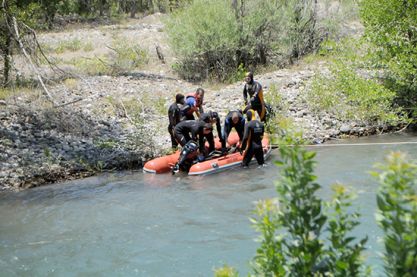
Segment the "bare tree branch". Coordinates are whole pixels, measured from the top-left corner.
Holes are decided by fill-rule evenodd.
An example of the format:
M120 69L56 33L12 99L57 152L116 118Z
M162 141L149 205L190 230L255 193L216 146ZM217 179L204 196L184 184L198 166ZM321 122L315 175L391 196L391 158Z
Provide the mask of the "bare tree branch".
M20 49L28 61L33 71L37 76L37 78L41 85L48 100L55 106L57 106L57 105L43 81L42 76L40 75L38 70L34 64L31 58L26 51L26 50L20 38L16 17L12 16L13 25L16 37L15 38L15 39L18 43Z

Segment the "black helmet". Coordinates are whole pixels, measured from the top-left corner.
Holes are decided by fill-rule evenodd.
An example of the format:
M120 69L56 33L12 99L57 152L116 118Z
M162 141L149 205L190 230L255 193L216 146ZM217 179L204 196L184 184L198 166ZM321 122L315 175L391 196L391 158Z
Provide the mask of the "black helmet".
M209 115L211 120L216 119L219 117L217 112L209 111Z
M185 96L182 94L178 93L177 95L176 93L176 103L182 103L184 100Z
M254 77L253 73L249 71L249 73L248 71L245 75L245 78L249 77L250 79L250 83L252 83L254 79Z

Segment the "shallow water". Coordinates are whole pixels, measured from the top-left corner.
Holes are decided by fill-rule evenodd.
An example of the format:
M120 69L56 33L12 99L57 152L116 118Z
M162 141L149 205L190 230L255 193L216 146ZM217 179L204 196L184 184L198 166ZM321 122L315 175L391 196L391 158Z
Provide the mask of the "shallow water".
M0 276L213 276L213 269L226 263L237 268L242 277L249 271L248 263L255 253L257 244L254 240L257 235L251 227L249 220L254 201L275 196L274 180L278 178L278 170L271 162L278 157L276 152L269 161L269 166L259 169L254 166L247 170L237 169L202 177L196 177L144 174L140 172L122 172L102 175L75 181L33 189L19 193L5 193L0 195ZM358 196L355 205L362 214L362 223L354 233L361 237L368 235L367 263L374 267L374 277L383 271L378 253L383 249L379 240L381 232L376 225L374 217L376 183L367 173L375 162L381 162L386 154L394 150L408 152L410 156L417 159L417 144L399 145L346 146L330 147L312 147L317 153L317 175L323 188L319 195L329 200L331 183L340 182L353 187ZM402 134L350 140L346 143L417 141L414 134Z

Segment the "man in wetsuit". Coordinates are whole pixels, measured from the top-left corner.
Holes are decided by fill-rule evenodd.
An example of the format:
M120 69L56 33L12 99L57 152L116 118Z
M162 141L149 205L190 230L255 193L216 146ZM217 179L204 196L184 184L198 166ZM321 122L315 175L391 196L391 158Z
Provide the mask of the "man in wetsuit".
M202 88L198 88L195 93L191 93L186 96L185 100L185 104L181 110L182 120L194 120L194 114L195 112L198 118L201 116L199 115L204 112L203 107L204 94L204 90Z
M245 124L245 120L243 116L241 111L236 110L234 111L230 111L227 115L225 119L223 135L224 135L224 140L227 144L227 140L232 128L236 128L235 129L239 136L240 144L241 144L243 137L244 130Z
M176 97L175 103L171 104L168 110L168 114L169 122L168 130L171 138L172 148L177 148L178 144L174 136L173 131L174 127L181 121L180 108L184 105L184 101L185 97L181 94L177 94Z
M246 106L244 113L245 113L250 109L256 110L258 114L261 121L264 122L266 113L265 107L265 103L263 97L263 92L262 87L260 83L254 80L253 74L252 72L248 72L245 77L245 84L244 88L243 93L244 102Z
M220 118L217 112L214 112L210 111L206 113L202 113L200 116L200 120L204 121L204 122L212 124L216 124L216 126L217 134L222 145L222 151L224 154L227 150L226 149L226 142L223 138L221 128ZM211 135L206 136L208 141L214 140L214 136L213 138L207 136L210 136ZM210 134L213 135L213 133Z
M208 140L209 144L209 153L215 149L214 139L210 140L208 139L213 138L212 131L212 125L203 121L199 120L185 120L176 125L174 129L174 135L178 143L183 147L188 141L193 140L199 143L199 148L200 152L203 156L199 156L199 160L204 160L205 149L204 140L205 136Z
M264 124L261 122L255 119L255 115L253 110L249 109L247 112L247 119L248 121L245 126L244 135L242 143L242 147L245 151L244 157L242 162L242 166L247 167L254 155L259 165L264 165L264 157L263 152L262 141L264 133Z

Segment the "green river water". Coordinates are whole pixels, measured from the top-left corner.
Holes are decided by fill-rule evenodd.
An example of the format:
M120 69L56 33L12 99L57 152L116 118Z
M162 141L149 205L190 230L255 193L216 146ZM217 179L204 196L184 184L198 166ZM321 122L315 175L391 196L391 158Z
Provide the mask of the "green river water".
M250 225L249 218L254 207L254 201L275 196L274 180L278 179L279 171L272 162L278 158L276 150L264 168L234 169L214 175L196 177L144 174L140 172L123 172L104 174L90 178L37 188L18 193L0 193L0 276L213 276L213 269L227 264L237 268L241 276L246 276L250 270L248 265L258 245L255 239L257 235ZM366 254L367 263L373 267L373 276L382 276L382 261L378 254L382 251L381 232L375 223L375 194L377 185L367 172L371 170L374 163L383 161L384 156L391 151L407 151L411 157L417 159L417 144L377 144L364 146L315 147L310 149L317 151L317 173L321 186L320 194L325 200L330 198L330 185L339 182L353 187L357 195L355 206L362 213L361 224L355 231L356 236L369 236ZM397 134L343 141L337 143L372 143L417 141L415 134Z

